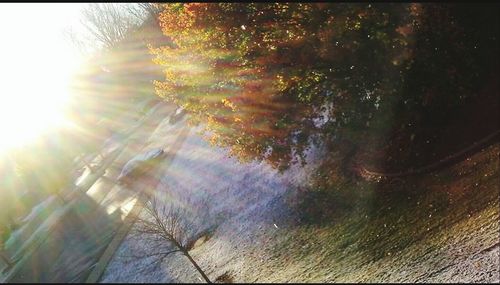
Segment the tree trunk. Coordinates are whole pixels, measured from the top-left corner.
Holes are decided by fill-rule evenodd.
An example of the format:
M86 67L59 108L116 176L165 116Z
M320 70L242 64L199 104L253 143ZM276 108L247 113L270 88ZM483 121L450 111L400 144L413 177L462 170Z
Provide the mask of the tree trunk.
M183 254L187 257L197 270L200 273L207 283L212 283L208 278L203 271L194 260L189 254L187 251L183 251Z

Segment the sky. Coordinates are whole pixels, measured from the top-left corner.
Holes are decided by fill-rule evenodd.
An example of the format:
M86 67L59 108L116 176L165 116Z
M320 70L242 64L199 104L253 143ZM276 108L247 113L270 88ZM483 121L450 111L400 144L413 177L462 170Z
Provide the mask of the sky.
M77 49L64 35L64 31L70 27L77 31L81 31L80 14L82 9L88 3L0 3L0 35L1 39L0 52L0 153L4 150L25 144L45 131L65 123L62 110L70 95L70 80L72 73L76 70L83 59Z

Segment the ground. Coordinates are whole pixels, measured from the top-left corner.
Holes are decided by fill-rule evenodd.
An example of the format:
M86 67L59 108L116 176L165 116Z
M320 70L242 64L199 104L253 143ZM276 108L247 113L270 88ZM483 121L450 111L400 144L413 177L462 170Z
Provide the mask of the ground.
M326 155L319 149L311 149L308 155L308 164L304 167L295 166L281 174L263 162L240 163L227 155L225 150L212 147L201 138L199 127L187 127L185 118L171 125L166 117L147 141L148 147L164 147L168 149L179 136L183 136L183 144L157 175L157 187L149 183L138 183L137 188L163 195L166 203L172 203L189 210L196 222L195 236L201 236L190 253L212 281L223 275L226 281L239 282L499 282L499 168L500 143L496 143L458 163L435 172L385 184L362 182L333 194L318 192L320 204L304 204L315 190L314 178L322 164L318 161ZM138 272L144 260L128 260L125 255L140 254L146 245L128 235L117 250L102 277L100 282L202 282L201 278L185 257L178 255L169 256L159 268L146 274ZM321 220L311 223L304 215L304 209L321 206Z

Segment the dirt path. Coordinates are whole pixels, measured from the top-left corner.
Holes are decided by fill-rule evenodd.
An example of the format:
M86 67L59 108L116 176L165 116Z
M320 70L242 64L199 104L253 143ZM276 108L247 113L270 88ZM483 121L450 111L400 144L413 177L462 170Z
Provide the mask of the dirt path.
M392 185L392 192L384 192L377 183L362 184L356 187L355 200L345 202L353 205L345 215L326 215L321 226L302 223L294 201L300 201L304 191L297 191L311 185L311 177L315 175L321 151L313 149L309 155L309 164L304 168L293 167L281 175L264 163L255 162L243 164L228 156L224 150L210 147L194 129L188 136L156 189L169 197L168 201L186 207L197 219L198 234L204 235L190 253L212 281L225 273L235 282L495 282L499 282L499 189L497 183L500 177L498 166L500 145L496 144L447 169L413 178L404 185ZM185 258L173 255L166 260L160 269L148 274L138 274L137 270L144 261L124 261L123 255L140 254L145 245L127 236L104 273L101 282L203 282ZM171 127L167 125L157 128L156 137L152 135L151 145L167 142ZM331 208L338 207L341 201L332 201Z

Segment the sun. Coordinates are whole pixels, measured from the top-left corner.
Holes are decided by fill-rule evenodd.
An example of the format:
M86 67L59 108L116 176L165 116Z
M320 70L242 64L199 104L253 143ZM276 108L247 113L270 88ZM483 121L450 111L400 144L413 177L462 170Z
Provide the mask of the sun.
M2 34L2 46L0 50L0 76L2 83L0 87L0 153L10 149L30 143L43 133L62 126L69 122L64 113L64 108L71 95L71 77L78 67L81 59L69 42L63 35L64 28L76 18L82 6L75 4L44 4L10 3L0 5L0 34Z
M23 145L32 141L41 135L42 133L61 126L65 123L65 117L63 108L68 97L64 86L60 86L63 82L50 77L49 75L56 73L49 69L46 75L41 74L30 82L12 80L2 87L2 93L0 96L0 151L9 149Z

